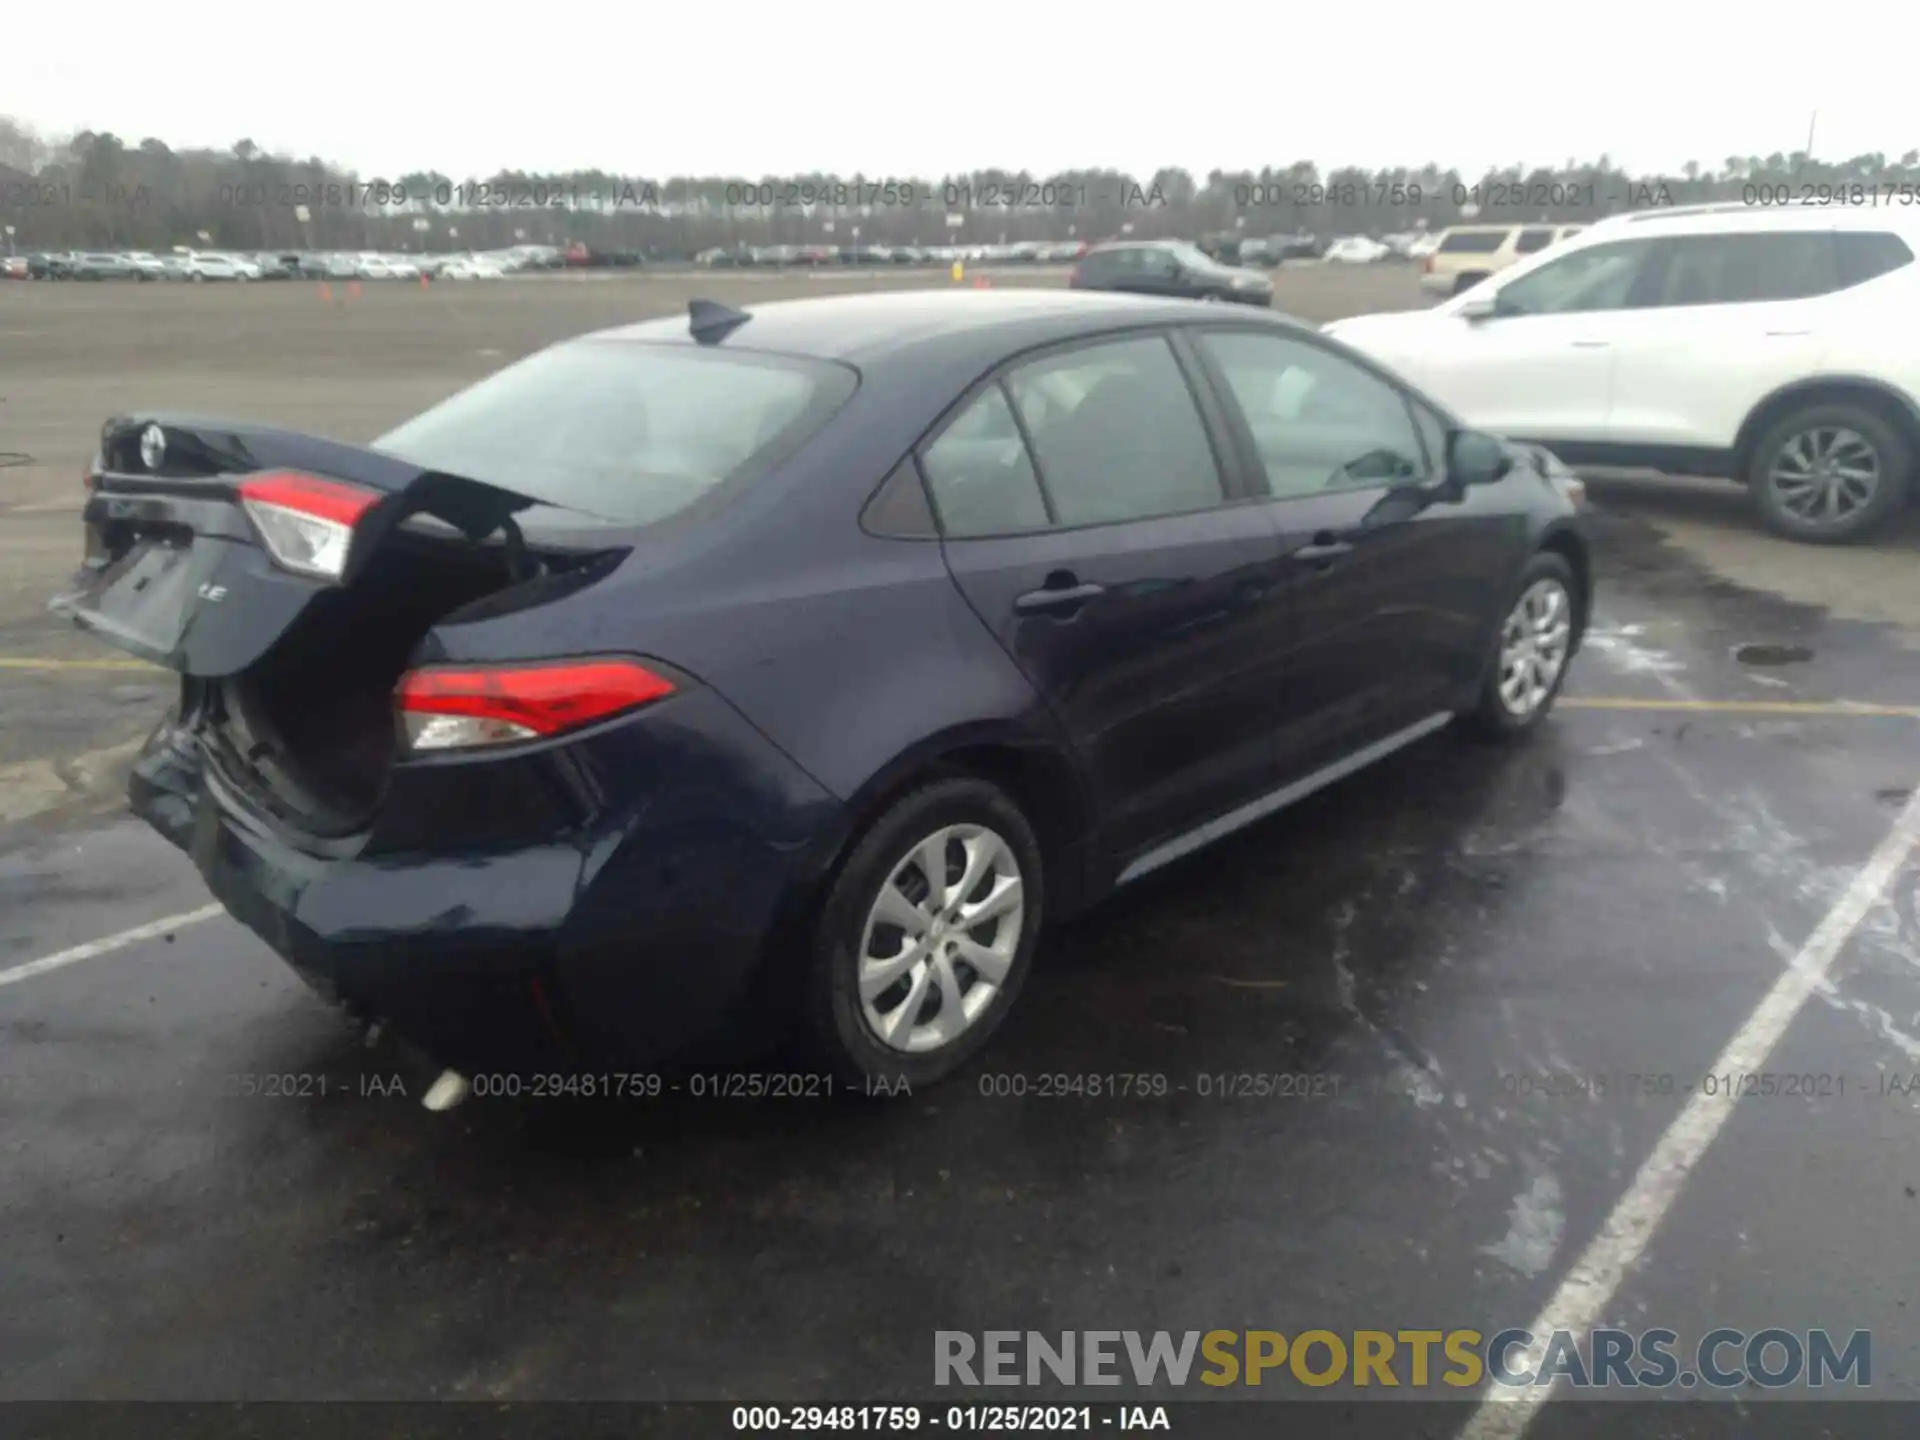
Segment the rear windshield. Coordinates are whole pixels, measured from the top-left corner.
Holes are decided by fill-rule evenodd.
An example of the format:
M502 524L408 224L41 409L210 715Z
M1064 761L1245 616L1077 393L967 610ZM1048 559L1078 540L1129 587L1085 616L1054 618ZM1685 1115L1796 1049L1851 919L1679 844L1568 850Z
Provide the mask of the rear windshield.
M1451 231L1443 239L1438 248L1441 253L1491 253L1498 250L1510 232L1504 229L1496 230Z
M832 363L737 352L719 352L618 341L575 341L535 354L466 389L373 442L375 447L418 465L509 489L540 502L628 525L660 521L704 499L725 482L759 469L803 440L849 399L857 384L852 371Z

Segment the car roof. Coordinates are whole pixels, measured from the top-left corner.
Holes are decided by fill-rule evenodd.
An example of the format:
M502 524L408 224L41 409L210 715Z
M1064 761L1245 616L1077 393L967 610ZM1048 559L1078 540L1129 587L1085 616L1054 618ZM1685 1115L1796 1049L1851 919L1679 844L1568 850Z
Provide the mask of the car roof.
M956 287L847 294L782 301L744 307L749 320L718 342L719 346L836 360L858 365L914 351L951 351L955 358L1017 351L1129 325L1225 319L1220 307L1201 307L1198 302L1086 290L1026 288L978 289ZM694 344L687 314L592 333L584 339ZM1241 319L1262 317L1282 327L1311 328L1273 311L1249 310Z
M1910 233L1920 228L1920 215L1899 207L1867 205L1751 205L1730 202L1703 206L1648 209L1605 217L1586 227L1590 236L1604 232L1610 237L1674 234L1707 234L1819 229L1867 229Z

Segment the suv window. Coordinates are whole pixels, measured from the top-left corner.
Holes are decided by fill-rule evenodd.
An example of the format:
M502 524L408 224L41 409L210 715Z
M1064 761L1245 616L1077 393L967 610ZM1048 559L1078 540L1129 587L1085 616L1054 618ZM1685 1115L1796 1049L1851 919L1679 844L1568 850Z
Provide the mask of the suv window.
M1834 236L1839 285L1842 289L1861 284L1904 267L1914 261L1914 253L1901 237L1889 232L1839 231Z
M1652 304L1663 307L1765 302L1805 298L1831 292L1837 285L1830 231L1804 231L1676 236L1668 242L1667 260Z
M1006 383L1030 436L1042 483L1059 524L1074 526L1180 514L1219 504L1225 499L1222 479L1199 410L1171 346L1163 336L1090 345L1026 364L1011 373Z
M1450 231L1442 239L1438 247L1438 253L1457 253L1490 254L1499 250L1511 231L1503 229L1497 230L1470 230Z
M1103 251L1092 251L1081 258L1080 267L1083 278L1110 278L1122 272L1125 267L1124 251L1107 250Z
M1592 245L1546 262L1499 287L1496 294L1497 314L1511 316L1577 313L1624 308L1656 242L1642 239Z
M1550 228L1532 228L1520 230L1515 245L1515 252L1521 254L1529 254L1536 253L1548 247L1554 241L1555 231Z
M1049 521L1047 506L1023 438L1003 389L995 384L966 407L922 454L922 467L946 535L961 539L1045 529Z
M1219 368L1250 429L1273 496L1284 498L1415 480L1427 472L1422 442L1404 397L1391 386L1345 358L1294 338L1242 332L1217 332L1201 336L1201 346Z

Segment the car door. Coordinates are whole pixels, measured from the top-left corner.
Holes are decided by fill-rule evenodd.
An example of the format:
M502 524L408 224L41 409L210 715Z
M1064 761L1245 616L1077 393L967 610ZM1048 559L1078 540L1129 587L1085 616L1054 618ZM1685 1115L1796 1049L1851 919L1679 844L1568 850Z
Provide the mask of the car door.
M1287 624L1274 534L1222 434L1217 401L1196 379L1165 334L1154 330L1083 343L1025 360L984 388L919 454L939 518L947 563L957 585L1061 721L1089 777L1107 849L1116 865L1262 792L1273 778L1263 677Z
M1603 437L1612 401L1619 319L1646 273L1654 242L1640 238L1585 246L1507 277L1496 276L1470 294L1493 309L1475 315L1464 297L1432 313L1433 326L1386 358L1413 382L1476 427L1504 435L1544 441L1591 440Z
M1637 448L1731 449L1751 408L1782 385L1817 373L1827 346L1823 324L1840 281L1833 227L1811 224L1793 229L1676 236L1661 242L1644 302L1616 317L1616 368L1607 439Z
M1195 351L1228 401L1229 422L1270 494L1264 506L1278 533L1286 570L1291 627L1283 664L1276 667L1269 692L1278 774L1294 781L1417 727L1430 725L1474 686L1484 655L1486 621L1526 539L1485 490L1420 502L1411 497L1440 478L1447 425L1435 411L1375 369L1309 335L1258 328L1211 327L1195 335Z

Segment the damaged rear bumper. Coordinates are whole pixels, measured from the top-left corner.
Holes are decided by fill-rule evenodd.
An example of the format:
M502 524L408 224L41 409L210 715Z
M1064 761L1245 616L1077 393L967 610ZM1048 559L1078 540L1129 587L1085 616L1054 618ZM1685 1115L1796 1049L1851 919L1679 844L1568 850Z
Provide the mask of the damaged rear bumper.
M450 814L425 801L437 786L471 801L481 767L431 766L397 780L388 805L412 814L401 845L374 853L363 837L322 854L277 832L190 732L174 724L158 730L134 765L129 794L133 811L192 858L216 898L322 995L363 1020L384 1022L434 1060L472 1075L619 1066L634 1068L730 1057L777 1021L759 1002L786 989L757 983L785 952L776 939L837 845L840 807L762 738L709 693L677 700L671 747L620 725L566 747L563 767L600 783L620 772L648 798L532 842L471 844L470 829L419 817ZM527 757L526 765L559 764L551 753ZM485 781L507 781L495 761Z

